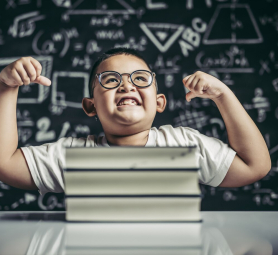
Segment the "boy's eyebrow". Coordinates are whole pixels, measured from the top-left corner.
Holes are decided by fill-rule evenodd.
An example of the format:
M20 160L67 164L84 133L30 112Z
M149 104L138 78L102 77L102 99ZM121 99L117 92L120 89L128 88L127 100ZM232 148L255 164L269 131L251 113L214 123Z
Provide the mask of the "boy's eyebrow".
M101 77L106 77L112 74L110 73L105 73L101 75L103 76Z
M103 74L107 72L115 72L121 74L130 74L136 71L147 71L152 73L153 71L148 69L140 68L141 69L136 69L130 72L124 72L122 73L118 71L112 70L106 70L95 74Z

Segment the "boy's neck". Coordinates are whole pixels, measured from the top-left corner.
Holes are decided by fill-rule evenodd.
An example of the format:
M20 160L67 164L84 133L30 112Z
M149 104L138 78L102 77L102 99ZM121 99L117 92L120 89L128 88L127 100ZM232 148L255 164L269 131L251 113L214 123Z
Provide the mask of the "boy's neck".
M105 134L107 141L110 146L145 146L148 140L149 130L144 130L144 131L134 134L126 136L118 136L109 134Z

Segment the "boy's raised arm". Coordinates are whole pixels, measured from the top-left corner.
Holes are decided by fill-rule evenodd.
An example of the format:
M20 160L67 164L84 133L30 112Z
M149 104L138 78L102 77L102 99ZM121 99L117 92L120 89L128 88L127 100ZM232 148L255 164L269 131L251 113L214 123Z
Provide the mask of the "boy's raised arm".
M228 135L229 144L237 153L225 177L220 186L225 187L238 187L250 184L264 177L271 170L271 161L268 149L261 133L251 118L247 113L232 91L223 83L219 80L212 76L203 72L200 71L188 76L183 79L184 86L187 87L190 91L186 96L187 101L191 101L193 97L210 98L215 102L224 120Z
M16 108L19 85L27 85L32 82L36 82L47 86L51 85L51 81L45 77L40 76L42 67L38 61L31 57L23 57L5 67L0 74L0 181L15 187L25 189L37 189L37 188L32 178L23 154L20 149L17 149L18 143Z

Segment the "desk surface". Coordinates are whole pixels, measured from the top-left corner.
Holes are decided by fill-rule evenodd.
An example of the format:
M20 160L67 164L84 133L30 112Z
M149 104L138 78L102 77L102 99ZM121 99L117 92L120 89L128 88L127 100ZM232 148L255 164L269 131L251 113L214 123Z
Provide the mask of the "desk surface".
M65 222L65 212L0 212L0 255L10 254L14 255L21 254L31 255L48 254L115 254L137 254L174 254L188 254L193 255L200 254L204 255L243 254L261 255L278 254L278 212L202 212L203 222L199 224L189 223L73 223Z

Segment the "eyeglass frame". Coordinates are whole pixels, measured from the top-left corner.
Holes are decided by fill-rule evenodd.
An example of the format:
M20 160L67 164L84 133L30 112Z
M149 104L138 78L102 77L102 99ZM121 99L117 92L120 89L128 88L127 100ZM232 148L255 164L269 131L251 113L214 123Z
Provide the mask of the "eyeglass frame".
M124 73L120 74L119 72L115 71L106 71L99 73L98 73L94 76L97 77L100 85L104 88L107 89L114 89L119 87L122 82L122 75L124 74L128 74L133 85L140 88L145 88L151 86L153 82L155 76L156 76L155 72L147 71L149 70L138 69L140 70L136 70L131 73ZM111 88L107 88L101 83L101 79L100 79L102 74L106 73L108 72L113 72L119 74L120 78L120 80L119 84L115 87ZM152 79L149 85L145 86L139 86L135 84L131 78L131 77L135 72L139 72L137 71L145 71L151 74ZM94 86L92 86L91 95L90 95L92 98L93 94ZM156 86L156 87L158 91L157 83Z

